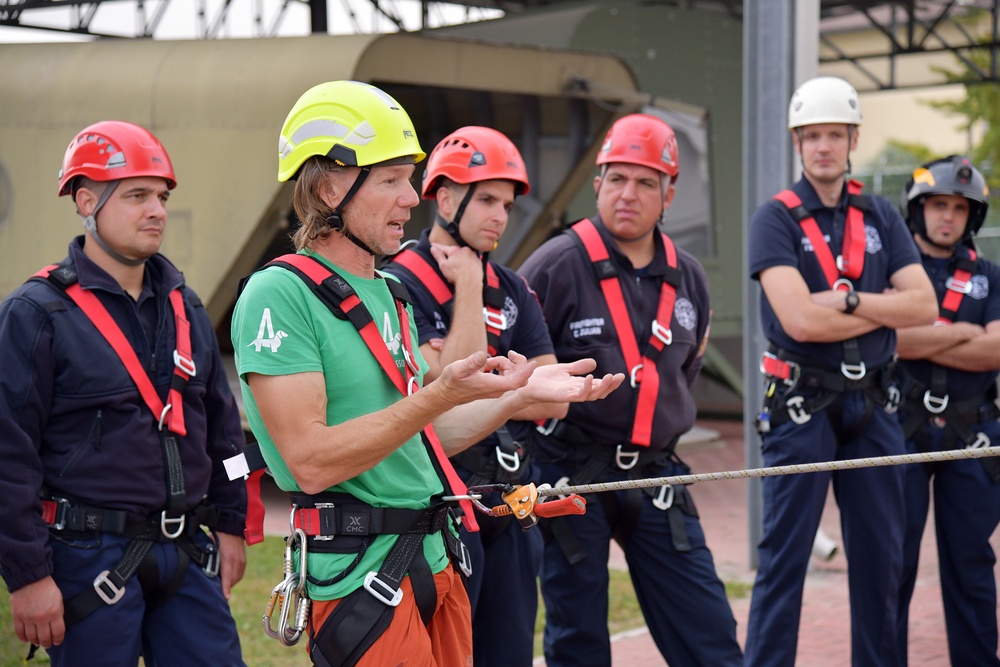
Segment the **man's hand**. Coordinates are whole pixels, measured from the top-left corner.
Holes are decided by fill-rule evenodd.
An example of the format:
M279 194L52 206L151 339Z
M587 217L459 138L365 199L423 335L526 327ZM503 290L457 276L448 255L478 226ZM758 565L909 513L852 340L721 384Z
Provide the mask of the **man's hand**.
M551 403L582 402L603 399L620 385L625 379L624 373L608 374L599 379L594 379L592 375L580 376L596 369L596 362L592 359L587 358L568 363L563 363L541 366L534 371L525 387L518 391L531 402Z
M496 398L526 385L535 368L535 362L530 362L523 356L511 351L507 357L489 357L483 352L478 352L464 359L449 364L442 370L442 374L429 386L435 387L441 394L442 399L450 405L458 405L481 399Z
M231 590L243 578L246 565L245 543L243 537L221 533L217 533L220 562L219 575L221 579L223 593L226 600L230 599Z
M65 635L63 596L53 578L50 576L18 589L10 594L10 604L15 633L20 641L37 645L46 648L62 643Z
M483 267L482 260L471 248L433 243L430 248L431 253L438 265L444 277L451 283L455 285L466 285L481 286L483 282Z

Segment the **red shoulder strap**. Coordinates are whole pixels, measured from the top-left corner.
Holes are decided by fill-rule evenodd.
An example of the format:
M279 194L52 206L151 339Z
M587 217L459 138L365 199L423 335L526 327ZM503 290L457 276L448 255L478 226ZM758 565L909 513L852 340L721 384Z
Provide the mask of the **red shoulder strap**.
M968 262L958 262L951 278L947 281L945 293L940 303L940 314L935 323L944 324L949 324L954 321L964 296L972 290L970 281L977 257L976 251L970 248Z
M777 193L774 198L784 204L803 230L812 245L816 257L831 288L849 290L849 285L839 282L842 276L851 280L858 279L863 270L866 241L864 226L864 212L853 203L849 204L845 228L844 251L835 259L815 219L802 205L801 199L791 189ZM864 185L859 181L852 179L847 183L849 195L859 196Z
M673 341L671 328L677 288L666 279L662 282L656 318L651 325L652 333L644 354L640 355L638 343L624 299L619 278L603 239L595 224L588 218L577 223L571 228L579 237L590 260L595 266L629 374L632 387L638 389L630 441L638 446L649 446L652 438L652 424L659 390L660 378L656 368L656 361L660 352ZM673 243L665 234L661 234L664 244L667 263L672 270L677 268L676 250ZM643 372L647 366L654 371L649 373Z
M64 287L64 292L77 304L119 357L161 429L165 426L171 431L182 436L187 435L183 413L182 396L187 380L196 373L191 351L190 326L185 313L183 299L179 289L172 290L168 297L175 315L176 335L176 347L174 355L176 381L171 385L166 406L156 391L146 371L138 359L133 348L111 315L92 291L83 289L77 281ZM36 273L34 277L47 278L57 265L52 265Z
M453 299L453 291L446 281L437 273L423 255L413 250L406 249L396 255L392 261L399 264L411 272L431 293L437 303L442 306Z
M383 340L371 315L358 296L342 277L315 258L297 254L288 254L277 258L268 264L289 265L299 270L298 275L311 281L316 286L322 285L332 291L333 298L342 297L339 306L355 326L370 351L386 374L403 396L416 392L419 388L415 378L416 366L412 356L412 342L406 305L401 299L395 298L405 360L404 369L401 373ZM468 496L467 488L450 462L432 427L429 423L423 430L430 447L445 489L457 496ZM465 519L463 525L470 531L477 531L478 527L473 507L469 500L460 500Z

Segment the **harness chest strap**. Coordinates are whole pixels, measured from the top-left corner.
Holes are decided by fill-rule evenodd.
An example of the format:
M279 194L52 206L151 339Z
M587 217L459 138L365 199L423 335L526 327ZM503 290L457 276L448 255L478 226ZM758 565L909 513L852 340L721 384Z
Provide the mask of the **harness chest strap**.
M955 321L960 306L964 296L971 291L971 281L972 273L975 269L977 258L976 250L969 248L969 258L960 258L956 263L952 277L946 281L946 288L945 293L940 301L940 314L936 321L937 324L949 324Z
M412 273L417 280L427 287L435 301L450 315L454 294L452 288L440 274L433 267L424 255L414 250L404 250L393 258L393 262L397 263ZM487 334L488 352L491 356L495 356L500 348L500 334L506 327L506 319L502 310L506 296L500 286L499 278L492 263L487 261L485 265L486 282L484 286L484 321Z
M65 284L53 274L60 265L51 265L36 273L34 277L44 279L63 291L75 302L118 355L161 429L165 426L172 432L182 436L186 435L182 403L182 397L187 381L197 373L192 355L190 336L190 324L186 317L183 299L179 287L170 291L169 300L175 316L176 340L174 377L165 406L131 345L111 315L92 291L83 289L75 279L71 284Z
M864 223L864 215L869 207L868 199L861 194L864 183L851 178L847 183L848 195L848 207L845 226L845 232L841 252L835 259L814 217L802 204L801 198L792 190L780 191L774 198L784 204L808 238L830 289L847 292L853 290L853 281L858 279L863 272L867 238ZM866 373L866 367L862 360L857 338L850 338L843 341L844 357L841 367L843 374L852 379L862 379Z
M863 271L866 246L866 234L864 226L864 213L868 206L867 201L861 194L863 183L851 178L847 184L849 200L842 251L835 259L814 217L802 205L801 199L793 190L787 190L777 193L774 198L784 204L803 230L812 245L815 255L831 288L847 291L852 287L843 279L854 280L860 277Z
M681 275L677 268L676 249L669 237L661 233L669 271L662 282L656 317L651 324L651 336L642 355L639 351L638 342L625 302L617 269L595 224L590 219L584 219L572 226L572 230L580 240L598 278L629 373L632 386L638 388L630 437L630 441L635 445L647 447L651 444L652 426L660 383L656 362L662 350L672 342L672 322L677 288L681 283Z
M318 260L304 255L286 254L268 263L292 271L309 285L315 295L333 312L345 315L355 327L379 365L403 397L408 396L419 388L416 378L416 366L412 356L412 343L407 312L405 287L394 281L387 281L387 286L392 293L396 304L405 362L400 372L370 313L356 293L342 277ZM431 460L446 490L456 496L467 496L467 489L449 461L432 427L429 423L423 431L426 444L432 453ZM253 505L253 512L248 508L246 536L247 543L252 545L263 540L263 504L260 498L260 479L265 469L252 469L244 462L249 473L247 484L248 495L256 495L247 505ZM463 500L459 502L463 511L465 527L471 531L479 530L470 500ZM230 477L239 470L230 468Z

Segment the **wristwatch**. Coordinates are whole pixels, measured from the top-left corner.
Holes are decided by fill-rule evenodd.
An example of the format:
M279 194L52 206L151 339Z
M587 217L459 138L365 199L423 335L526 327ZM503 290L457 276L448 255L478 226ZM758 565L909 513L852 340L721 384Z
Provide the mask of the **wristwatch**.
M846 293L845 298L845 308L843 312L846 314L852 314L856 309L860 303L860 299L858 293L852 290Z

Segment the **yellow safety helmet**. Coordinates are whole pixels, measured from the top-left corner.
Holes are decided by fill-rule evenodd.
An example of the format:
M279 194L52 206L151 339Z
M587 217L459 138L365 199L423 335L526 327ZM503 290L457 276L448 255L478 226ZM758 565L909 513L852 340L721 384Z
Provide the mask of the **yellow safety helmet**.
M355 81L343 80L320 84L306 91L291 109L281 129L278 149L278 180L284 182L294 178L305 161L313 155L326 156L342 166L373 166L386 163L419 162L426 156L419 145L413 123L401 105L387 93L372 85Z

